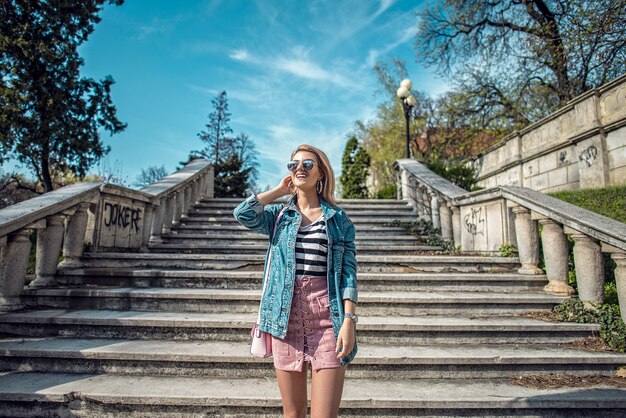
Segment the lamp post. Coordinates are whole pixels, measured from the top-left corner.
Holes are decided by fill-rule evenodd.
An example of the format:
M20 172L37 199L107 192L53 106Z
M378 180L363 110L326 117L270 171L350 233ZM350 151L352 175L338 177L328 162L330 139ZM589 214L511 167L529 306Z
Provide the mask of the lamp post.
M409 122L409 118L411 110L417 103L417 102L414 96L410 94L410 90L412 86L411 80L407 79L402 80L401 84L397 91L397 96L401 101L403 108L405 118L406 132L406 158L409 159L410 157L410 145Z

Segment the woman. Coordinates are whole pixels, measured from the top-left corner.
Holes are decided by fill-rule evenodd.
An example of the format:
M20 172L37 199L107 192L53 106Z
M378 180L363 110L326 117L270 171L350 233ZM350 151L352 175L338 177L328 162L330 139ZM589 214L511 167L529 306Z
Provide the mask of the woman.
M346 365L351 362L357 352L356 339L357 267L355 245L355 227L345 212L334 204L334 175L327 156L320 150L310 145L300 145L291 155L291 160L287 165L291 174L283 178L277 187L272 190L249 197L234 210L234 215L242 225L269 236L269 245L266 262L270 259L270 265L266 267L266 283L261 302L259 329L272 335L273 359L285 417L305 417L307 408L307 369L309 363L312 369L311 388L311 417L336 417L341 399ZM286 204L265 206L286 194L293 194Z

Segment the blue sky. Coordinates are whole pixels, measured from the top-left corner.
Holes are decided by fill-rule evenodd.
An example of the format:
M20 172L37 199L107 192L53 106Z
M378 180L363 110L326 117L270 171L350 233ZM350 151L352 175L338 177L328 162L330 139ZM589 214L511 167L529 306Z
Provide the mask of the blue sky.
M397 56L405 61L416 89L435 95L446 91L447 83L416 63L413 45L418 21L415 12L423 1L385 0L127 0L122 7L106 6L102 14L102 21L80 51L85 60L83 75L99 79L110 74L115 80L112 95L120 120L129 124L125 132L112 136L105 132L101 139L113 149L104 164L121 171L128 183L133 183L143 167L163 165L171 173L190 151L204 146L197 136L207 122L212 98L221 90L227 90L234 133L247 132L256 143L260 165L259 185L273 187L286 172L285 165L291 150L301 143L310 143L326 151L338 176L341 170L340 161L347 134L357 119L371 119L382 96L375 94L379 88L372 67L376 60ZM399 131L399 146L404 146Z

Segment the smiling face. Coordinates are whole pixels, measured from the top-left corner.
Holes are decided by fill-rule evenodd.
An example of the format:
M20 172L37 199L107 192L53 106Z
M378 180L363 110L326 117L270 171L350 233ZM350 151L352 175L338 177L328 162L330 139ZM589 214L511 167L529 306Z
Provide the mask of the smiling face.
M314 153L306 151L299 151L293 156L292 160L297 160L301 163L297 167L296 171L291 173L291 179L294 186L299 189L304 191L315 190L318 181L323 177L319 167L319 162L316 155ZM311 171L306 171L303 166L302 161L311 159L315 163Z

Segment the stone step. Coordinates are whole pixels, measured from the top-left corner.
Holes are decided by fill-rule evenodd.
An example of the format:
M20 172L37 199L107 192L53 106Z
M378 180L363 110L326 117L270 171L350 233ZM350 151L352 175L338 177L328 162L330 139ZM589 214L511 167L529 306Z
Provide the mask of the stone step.
M221 270L253 270L262 271L264 264L265 254L191 254L169 253L103 253L84 253L80 260L80 265L84 267L117 268L121 267L132 268L202 269ZM511 272L519 267L519 259L515 257L478 256L462 255L457 256L431 255L363 255L357 254L359 272L387 272L404 273L427 272Z
M233 313L204 313L92 310L38 310L0 315L0 335L27 337L111 338L134 339L233 341L248 342L250 329L258 316L254 313L243 314ZM408 317L361 316L358 325L358 339L361 344L415 345L436 344L545 344L566 343L591 336L599 331L599 324L556 323L516 316L497 317L442 316L432 315Z
M194 225L178 224L174 224L171 229L176 233L180 232L194 234L208 234L212 236L229 235L243 235L253 237L266 237L268 236L256 233L238 223L226 225L218 225L194 223ZM358 237L367 237L370 235L378 235L410 237L415 237L408 233L406 229L398 226L362 225L358 226ZM422 236L421 238L426 239L428 236Z
M249 342L92 339L54 338L25 338L0 340L0 352L3 357L0 371L26 371L68 373L109 373L129 375L158 375L257 378L274 376L272 358L258 359L249 354ZM497 378L533 374L561 373L578 374L614 375L618 367L626 363L626 354L581 351L558 345L527 346L523 345L466 345L442 346L384 345L364 344L346 372L347 378L420 379L428 378L445 379Z
M398 216L410 216L417 218L418 214L411 206L403 206L402 207L388 208L384 209L378 208L344 208L350 217L350 218L362 216L387 217L392 219ZM194 206L187 212L187 216L234 216L233 209L227 208L211 208Z
M26 304L32 307L45 307L71 309L141 310L152 311L257 313L261 290L217 289L145 288L44 288L42 289L25 289L22 298ZM359 292L359 313L366 315L397 315L402 316L452 314L474 314L508 315L534 311L549 311L565 298L553 296L538 292L523 292L504 294L481 292L378 292Z
M215 236L205 233L194 233L179 232L163 234L161 237L165 243L187 243L194 244L199 242L206 243L211 243L248 245L250 244L263 245L267 248L268 236L259 234L250 234L250 236L242 236L242 234L235 234ZM401 245L405 244L416 245L424 245L417 237L411 235L395 236L391 237L388 235L359 234L355 241L357 245L362 244L369 245L374 244L381 245Z
M139 418L175 418L197 416L282 418L281 398L275 379L253 378L244 379L226 378L209 378L202 376L124 376L112 374L64 374L15 372L0 374L0 409L13 418L84 416ZM617 418L626 415L626 389L602 387L586 388L535 389L512 384L510 379L388 379L373 379L347 380L344 386L339 415L343 417L367 417L392 418L418 416L465 417L520 417Z
M385 208L410 207L410 205L406 200L386 199L337 199L337 205L342 208L359 207ZM227 198L215 198L213 199L203 199L195 204L194 206L201 207L214 207L229 208L234 209L246 198L235 198L231 199ZM274 204L285 203L287 199L285 199L275 201L269 204Z
M59 285L70 286L88 285L132 287L195 288L260 289L263 271L191 270L140 269L124 268L60 268L55 279ZM546 275L525 275L514 273L360 273L358 277L359 289L363 291L374 290L407 290L440 291L454 290L461 291L479 291L500 293L517 292L525 290L541 290L547 283Z
M182 254L265 254L268 247L268 242L232 243L224 243L217 239L208 239L200 237L196 239L169 240L165 243L148 245L149 251L154 253L163 252L169 253L176 252ZM416 255L441 251L443 247L437 246L421 245L416 241L399 245L393 242L388 245L379 243L356 241L356 249L359 254L368 255L381 255L390 253L394 255Z
M391 218L382 213L378 215L366 215L358 214L350 216L351 220L357 228L366 225L384 225L396 221L410 223L416 221L417 219L416 215L406 214L408 215L396 215ZM213 216L209 215L204 215L189 213L188 216L182 218L180 223L188 225L201 224L219 224L223 225L234 224L240 224L232 215L228 216L224 215Z

